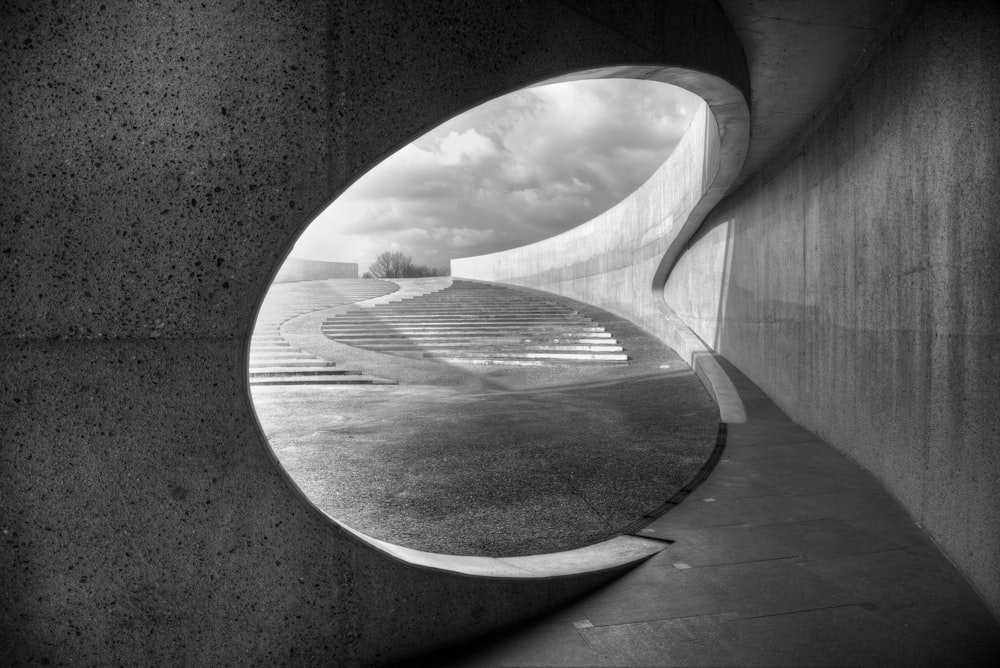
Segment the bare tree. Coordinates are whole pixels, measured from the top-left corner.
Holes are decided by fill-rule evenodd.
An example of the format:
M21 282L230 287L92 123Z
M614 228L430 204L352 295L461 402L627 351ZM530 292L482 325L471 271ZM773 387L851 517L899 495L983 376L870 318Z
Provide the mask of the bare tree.
M414 264L411 257L399 251L386 251L379 254L373 264L369 266L369 271L364 273L363 278L412 278L442 276L450 276L450 268L446 267L442 268Z
M412 259L407 255L399 251L386 251L381 253L377 256L375 262L369 267L369 271L375 278L400 278L409 276L413 268Z

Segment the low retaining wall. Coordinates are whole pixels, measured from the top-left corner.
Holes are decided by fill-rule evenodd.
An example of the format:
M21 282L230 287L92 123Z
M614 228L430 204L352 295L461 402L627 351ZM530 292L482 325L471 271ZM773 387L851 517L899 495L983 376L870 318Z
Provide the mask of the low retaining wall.
M281 283L339 278L348 278L355 279L359 277L357 263L320 261L289 257L284 262L273 280L274 283Z

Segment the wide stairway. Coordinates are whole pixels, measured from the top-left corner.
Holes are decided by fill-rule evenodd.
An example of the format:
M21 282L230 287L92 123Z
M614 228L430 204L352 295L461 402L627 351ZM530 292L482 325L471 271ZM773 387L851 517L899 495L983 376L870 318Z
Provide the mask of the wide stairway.
M470 281L454 280L451 286L441 291L400 302L359 309L328 319L323 326L324 335L338 342L377 352L419 359L427 358L449 363L535 366L558 365L628 364L628 356L621 345L601 325L564 304L500 285Z
M368 300L395 292L399 286L389 281L366 279L332 279L324 281L273 284L262 304L251 340L249 363L250 385L381 384L395 382L362 374L358 369L338 367L335 362L323 359L291 346L280 333L280 326L291 318L317 310Z

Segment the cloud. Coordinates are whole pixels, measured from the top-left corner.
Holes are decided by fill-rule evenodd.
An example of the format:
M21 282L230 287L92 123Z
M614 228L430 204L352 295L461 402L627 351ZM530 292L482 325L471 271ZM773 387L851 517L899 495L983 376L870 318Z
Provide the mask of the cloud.
M530 243L564 231L605 211L641 185L669 154L689 124L698 99L681 89L653 82L626 80L591 80L528 88L490 101L449 120L392 155L361 178L314 221L298 241L293 256L358 262L363 271L381 250L398 249L411 254L417 263L445 266L451 258L486 253Z
M460 165L471 166L483 164L498 154L498 146L489 138L479 133L474 129L470 129L462 133L452 131L440 141L438 152L439 164L443 166L453 166Z

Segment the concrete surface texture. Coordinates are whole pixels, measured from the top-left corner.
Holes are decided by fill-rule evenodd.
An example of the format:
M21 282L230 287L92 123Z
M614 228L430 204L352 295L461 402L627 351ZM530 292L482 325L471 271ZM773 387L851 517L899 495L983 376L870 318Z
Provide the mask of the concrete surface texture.
M722 362L747 406L748 421L728 427L727 443L715 471L686 501L645 528L646 533L675 541L668 548L608 586L537 620L485 639L401 665L457 667L502 666L856 666L995 666L1000 658L1000 627L978 596L935 545L873 477L811 433L790 421L759 388L726 362Z
M273 458L254 420L247 387L247 349L255 311L290 244L315 214L371 165L446 117L504 92L569 72L625 64L663 64L746 91L747 74L739 42L717 6L707 3L638 2L624 7L548 1L517 4L431 3L414 12L407 4L323 1L246 3L223 0L201 3L58 5L11 1L0 9L0 130L2 208L0 358L2 397L0 591L0 652L6 664L179 665L372 664L457 640L545 608L616 574L528 582L471 578L407 566L334 525L301 497Z
M766 130L751 141L747 166L735 181L744 185L714 209L670 274L664 293L668 307L702 339L761 385L793 417L874 473L970 579L996 615L1000 613L1000 453L996 446L1000 417L996 396L1000 396L1000 289L997 175L998 135L991 123L999 104L1000 30L995 2L898 4L858 69L829 90L822 106L811 82L798 96L773 96L778 36L804 17L795 14L749 17L747 2L724 5L747 44L757 124L788 102L801 134L784 133L784 153ZM649 323L651 291L624 290L617 265L640 266L645 237L590 245L587 225L565 234L565 240L589 246L589 269L575 272L557 260L539 266L537 248L516 249L486 266L454 262L469 277L543 287L606 307L665 337L669 314ZM848 30L817 35L817 43L859 38ZM625 211L656 185L649 183L618 207ZM632 287L654 282L648 274L630 279ZM802 63L821 61L823 49L815 49ZM631 263L617 260L625 251L634 255ZM617 226L612 213L600 223Z
M831 328L821 333L831 369L808 382L844 385L871 403L801 411L778 382L808 349L780 337L733 347L735 359L803 423L836 410L845 430L856 414L888 439L856 455L886 479L912 515L925 516L936 537L996 610L996 522L995 449L981 447L996 429L988 391L997 377L995 265L966 262L996 248L992 132L976 129L996 114L996 19L991 2L829 3L743 2L680 2L423 3L416 13L407 4L350 1L54 4L11 0L0 11L0 131L0 301L4 304L0 330L0 652L6 664L177 665L374 664L455 641L548 607L614 575L600 572L584 583L556 579L527 583L460 577L405 565L331 523L301 498L272 456L253 418L247 387L247 348L255 311L290 244L317 212L374 163L451 115L507 91L581 70L633 74L667 71L711 104L713 85L754 97L748 169L738 180L766 174L725 206L744 207L759 229L782 202L765 195L796 173L779 153L848 79L847 94L825 124L809 131L840 186L823 191L834 214L816 228L843 244L845 276L862 276L861 286L898 285L900 298L888 308L918 308L926 314L912 334L935 363L925 375L894 374L863 340L873 330ZM865 218L868 200L844 198L855 166L871 175L864 199L911 192L912 216ZM856 300L841 302L824 286L813 304L842 303L841 321L882 303L826 266L812 266ZM920 290L870 272L851 248L871 261L899 250L911 260L905 279L924 283ZM877 42L887 7L923 6L911 23ZM907 152L862 151L856 139L911 134ZM763 236L746 288L771 279ZM949 261L921 271L932 250L948 245ZM850 75L863 51L874 55L866 76ZM788 334L800 323L797 306L779 329ZM902 447L902 433L915 433L918 452ZM871 337L872 344L902 345L903 337ZM916 227L927 240L895 244ZM786 115L780 101L795 99L800 105Z
M993 120L1000 111L1000 10L995 3L931 3L894 32L870 66L832 107L815 133L791 147L777 166L747 183L714 211L666 284L666 300L696 332L758 383L790 415L876 475L975 585L996 613L1000 613L1000 367L1000 247L999 136Z
M273 283L279 283L328 279L357 279L359 276L357 263L320 261L291 257L287 257L273 279Z

